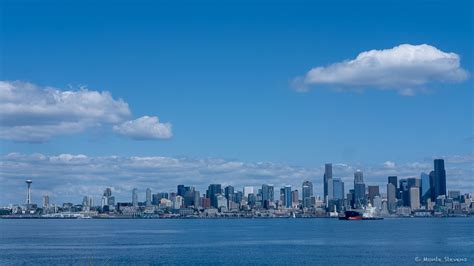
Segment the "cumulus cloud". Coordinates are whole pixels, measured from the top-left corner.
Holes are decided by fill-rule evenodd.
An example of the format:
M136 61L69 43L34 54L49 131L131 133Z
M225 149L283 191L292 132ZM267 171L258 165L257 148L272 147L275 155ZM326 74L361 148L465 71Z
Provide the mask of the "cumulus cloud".
M160 123L158 117L144 116L134 120L127 121L121 124L113 126L113 130L118 134L134 139L138 140L159 139L167 139L172 137L172 127L170 123Z
M308 180L313 181L316 195L321 195L324 165L313 167L301 167L269 162L247 162L214 158L178 158L158 156L141 157L137 156L128 157L116 156L93 157L85 155L62 154L56 155L10 153L0 157L0 195L0 204L16 203L24 201L24 179L33 179L34 200L39 203L42 194L49 194L53 202L60 203L64 201L79 202L84 195L94 196L98 200L105 187L112 187L118 201L129 201L132 188L137 187L143 199L145 188L150 187L154 193L175 191L178 184L192 185L203 193L211 182L225 185L234 185L239 191L244 186L260 186L264 183L273 183L276 188L288 184L295 188L300 189L302 182ZM383 163L371 165L354 165L343 163L334 163L333 176L341 179L345 182L347 192L352 186L355 169L363 169L365 183L372 185L379 185L383 192L389 175L396 175L400 178L419 177L421 172L430 172L433 168L433 162L430 157L420 162L393 163L391 168L386 168ZM470 155L447 156L446 161L448 189L458 189L464 192L474 192L472 180L474 156Z
M343 91L361 91L367 88L371 88L383 90L396 90L402 95L412 95L417 92L426 90L425 85L437 82L460 82L468 79L469 73L461 67L459 54L449 52L444 52L432 46L425 44L419 45L403 44L390 49L365 51L361 53L354 59L348 60L323 67L322 66L311 69L305 76L296 78L293 85L296 90L302 92L308 91L312 85L328 86L336 90Z
M131 112L127 103L121 99L114 99L108 91L101 92L80 88L76 90L62 90L51 87L42 87L31 83L19 81L0 81L0 138L8 140L23 142L44 142L55 136L79 133L89 128L122 123L131 117ZM156 129L161 129L164 134L171 134L171 128L167 131L163 128L165 124L157 123L153 128L156 135ZM153 118L146 119L149 125Z
M385 168L387 168L391 169L395 168L396 164L395 166L395 162L389 161L385 161L387 162L383 162L385 163L383 164Z

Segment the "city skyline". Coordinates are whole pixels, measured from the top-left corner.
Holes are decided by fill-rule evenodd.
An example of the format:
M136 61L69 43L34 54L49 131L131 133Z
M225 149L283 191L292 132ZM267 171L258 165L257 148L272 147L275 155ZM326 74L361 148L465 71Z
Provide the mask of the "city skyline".
M474 141L472 104L473 94L473 40L465 37L473 34L471 1L458 1L454 3L398 1L387 4L372 2L329 4L322 1L280 2L270 5L263 3L156 3L146 0L141 6L124 2L116 3L67 3L52 1L27 3L2 1L2 9L0 95L0 204L19 202L16 187L27 179L35 180L35 191L63 201L78 201L74 193L95 194L111 184L119 196L134 188L152 187L170 190L175 183L194 184L202 191L208 183L226 183L239 186L267 183L298 185L300 179L311 179L316 187L321 188L325 162L333 162L334 178L341 178L348 185L355 170L362 169L366 183L382 183L387 176L411 177L430 172L432 158L444 158L448 165L448 187L473 192ZM354 26L354 14L359 14Z
M270 196L262 196L263 201L268 200L274 202L277 198L278 186L282 186L282 190L285 186L296 187L301 187L296 192L297 197L302 200L302 205L305 206L305 194L320 198L323 202L328 202L332 200L345 199L347 191L354 190L353 196L356 202L370 195L371 187L376 186L378 195L384 195L390 207L390 194L388 186L395 183L395 188L400 187L396 180L418 180L420 199L426 192L426 186L436 186L438 190L432 190L427 197L436 198L439 194L447 195L448 191L461 191L465 193L472 193L468 188L462 187L451 186L452 180L446 178L446 173L443 159L434 159L435 166L421 172L417 175L404 175L400 176L395 174L389 175L376 180L371 179L370 181L364 180L365 172L360 169L355 169L349 177L340 177L340 175L333 176L333 163L326 163L323 167L323 173L321 177L313 179L299 176L299 184L294 181L285 183L258 181L262 183L241 183L237 186L235 182L215 182L220 188L215 191L224 191L225 187L230 186L243 193L247 190L251 190L252 192L259 191L258 187L262 186L262 195L272 195ZM133 206L137 206L138 202L147 202L152 192L165 193L170 193L175 190L176 184L166 187L153 186L139 187L132 185L129 191L125 188L110 185L96 186L99 189L95 191L84 191L81 195L76 193L66 200L61 202L73 202L84 196L90 197L95 202L100 202L100 196L96 193L105 187L118 191L118 195L117 199L121 201L126 200L132 192L132 201ZM38 203L42 197L47 196L49 202L52 195L57 201L61 201L62 197L56 197L54 190L43 190L39 189L40 195L36 194L35 197ZM190 186L197 191L207 191L208 181L203 181L202 185L187 182L185 186ZM437 168L443 169L444 173L444 187L438 188L441 186L431 182L443 182L441 181L432 181L441 179L435 173ZM326 173L329 173L331 185L331 199L327 195L325 185L326 179ZM304 186L306 182L310 182L310 192L305 192ZM19 203L20 201L15 202L0 203L4 205ZM266 191L264 187L271 186L271 192ZM31 185L32 180L26 180L27 184ZM178 195L181 187L185 185L178 185ZM17 198L21 196L15 191ZM394 195L398 198L398 190ZM341 165L335 164L336 169ZM443 162L440 167L438 161ZM30 187L28 185L28 193L30 193ZM360 188L355 185L362 184ZM423 183L425 189L421 189ZM302 178L307 181L301 181ZM395 182L390 180L394 178Z

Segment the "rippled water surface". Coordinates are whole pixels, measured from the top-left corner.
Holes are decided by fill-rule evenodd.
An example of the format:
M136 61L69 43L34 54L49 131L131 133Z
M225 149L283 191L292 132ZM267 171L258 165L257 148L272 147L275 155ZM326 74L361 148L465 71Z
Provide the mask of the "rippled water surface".
M341 221L334 219L235 219L203 220L99 220L92 219L80 220L0 220L0 265L37 264L51 265L64 264L90 265L187 264L256 264L359 265L381 265L432 264L427 262L417 263L416 260L427 258L467 258L467 263L455 263L455 265L474 265L474 218L460 218L428 219L388 219L377 221Z

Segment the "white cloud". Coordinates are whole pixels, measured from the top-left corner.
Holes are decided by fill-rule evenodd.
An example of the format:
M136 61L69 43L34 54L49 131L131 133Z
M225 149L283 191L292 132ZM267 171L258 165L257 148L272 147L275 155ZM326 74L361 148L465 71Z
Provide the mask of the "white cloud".
M387 162L383 162L385 163L383 164L385 168L387 168L391 169L395 168L396 164L395 166L395 162L389 161L385 161Z
M460 82L465 80L469 77L469 73L460 66L460 56L451 52L447 53L427 44L417 45L403 44L390 49L378 50L372 50L360 53L355 59L345 61L337 63L324 67L317 67L310 70L305 76L296 78L293 85L297 91L305 92L309 90L312 85L326 85L338 91L361 91L367 88L373 88L383 90L395 90L402 95L413 95L417 92L426 91L425 85L436 82Z
M113 99L109 92L92 91L82 88L76 91L63 91L50 87L40 87L30 83L18 81L12 82L0 81L0 138L17 141L41 142L49 139L54 136L81 132L87 128L107 124L114 124L122 121L131 115L128 104L121 100Z
M59 203L65 201L80 202L83 195L93 195L98 200L104 187L113 187L118 201L129 200L132 188L137 187L143 198L145 188L150 187L154 193L161 191L175 191L178 184L192 185L203 193L210 183L233 184L239 191L244 185L259 186L264 183L273 183L276 189L286 184L300 190L303 180L313 181L316 195L322 195L323 164L316 167L301 167L269 162L248 162L211 158L177 158L158 156L141 157L137 156L128 157L116 156L95 157L83 155L64 154L54 155L11 153L0 157L0 195L0 204L16 203L24 201L24 180L28 178L33 180L33 189L36 202L40 202L40 193L48 193L54 202ZM419 177L421 172L430 172L433 168L433 158L427 158L420 162L389 163L390 168L386 168L384 163L369 165L334 163L333 175L346 183L346 191L352 188L355 169L363 169L365 184L380 185L381 191L385 191L388 175L396 175L400 178ZM447 182L448 190L459 190L470 193L474 192L474 185L472 181L474 155L468 154L446 157Z
M114 125L113 129L116 133L130 138L138 140L157 139L167 139L172 137L172 127L170 123L160 123L158 117L144 116L134 120L127 121L119 125Z
M23 142L44 142L55 136L79 133L89 128L116 125L125 121L131 117L131 112L127 103L121 99L114 99L110 93L106 91L102 92L90 90L83 88L65 91L51 87L41 87L31 83L19 81L0 81L0 138L8 140ZM165 138L171 135L171 125L159 123L157 117L143 117L133 121L126 122L118 127L118 132L135 138L152 139L158 136Z

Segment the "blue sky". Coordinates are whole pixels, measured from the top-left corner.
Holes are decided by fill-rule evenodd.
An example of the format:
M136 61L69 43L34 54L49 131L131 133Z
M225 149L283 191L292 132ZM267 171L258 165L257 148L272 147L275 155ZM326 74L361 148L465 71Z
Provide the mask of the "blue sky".
M24 154L40 153L52 156L63 154L83 154L90 157L111 156L151 156L205 158L222 158L252 163L261 161L316 169L326 162L360 165L378 165L390 160L400 164L430 160L434 157L470 156L473 151L473 81L473 7L470 1L364 1L356 3L352 1L235 1L198 3L175 1L104 2L86 1L1 1L0 81L35 84L41 92L46 86L62 91L77 91L82 85L91 91L108 91L114 100L122 99L129 107L128 121L146 116L159 118L159 122L172 124L172 137L162 135L148 140L128 138L130 131L114 129L115 122L100 120L101 126L85 126L73 133L59 134L38 143L12 141L7 138L0 141L1 154L17 153ZM354 59L360 52L393 48L403 44L417 45L426 44L445 53L454 53L460 57L460 68L469 73L465 79L439 81L428 72L429 82L414 86L417 92L405 97L399 88L361 84L355 92L350 84L309 84L311 91L297 92L292 85L296 77L303 77L312 69ZM468 183L472 177L473 163L467 163L463 176ZM342 86L345 92L335 91Z

